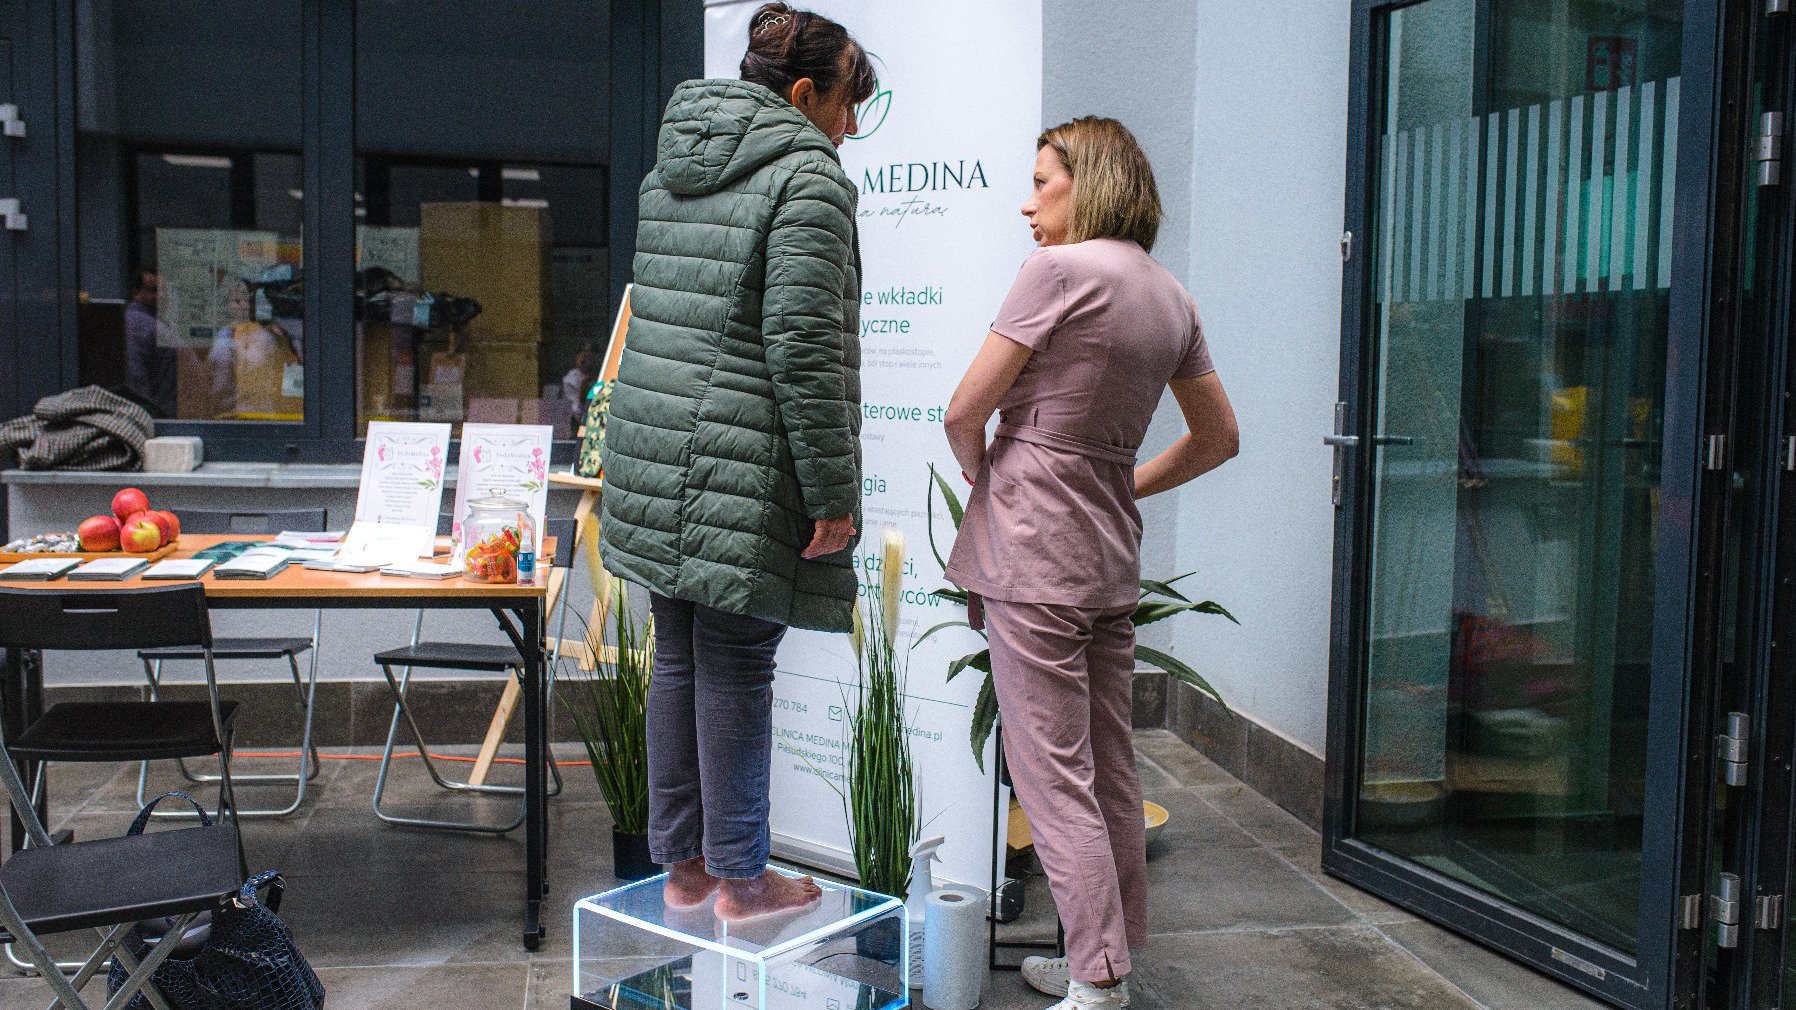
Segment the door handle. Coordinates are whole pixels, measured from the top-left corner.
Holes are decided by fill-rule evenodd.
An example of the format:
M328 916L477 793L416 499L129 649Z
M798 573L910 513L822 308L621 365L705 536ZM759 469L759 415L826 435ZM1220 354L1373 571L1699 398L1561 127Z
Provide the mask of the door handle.
M1360 444L1360 436L1350 435L1332 434L1323 436L1323 445L1338 448L1357 448ZM1372 443L1376 445L1399 446L1410 446L1415 444L1415 440L1412 436L1379 435L1372 438Z
M0 104L0 134L9 137L26 137L26 123L20 118L18 105L10 103Z
M26 231L28 227L28 217L22 212L19 198L0 198L0 221L6 230L13 231Z

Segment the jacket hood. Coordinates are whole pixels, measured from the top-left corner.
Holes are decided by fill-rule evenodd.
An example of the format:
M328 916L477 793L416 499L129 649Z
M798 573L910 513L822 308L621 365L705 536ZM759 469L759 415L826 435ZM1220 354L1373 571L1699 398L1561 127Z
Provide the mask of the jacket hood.
M839 163L839 157L831 142L800 111L766 87L733 79L690 80L678 86L670 100L658 137L658 170L661 183L672 193L684 196L708 195L792 152L806 150L822 151Z

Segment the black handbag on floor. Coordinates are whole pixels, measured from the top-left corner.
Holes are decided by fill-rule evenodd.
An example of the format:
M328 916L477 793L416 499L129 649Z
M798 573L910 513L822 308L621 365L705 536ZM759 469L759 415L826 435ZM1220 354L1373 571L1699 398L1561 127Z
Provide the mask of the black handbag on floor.
M278 872L269 871L246 880L237 895L208 917L202 916L182 939L179 948L153 971L152 981L174 1010L322 1010L325 990L276 912L282 887ZM205 827L212 825L204 807L183 793L167 793L142 808L127 834L141 834L159 800L174 796L194 804ZM141 959L150 949L144 935L160 937L173 923L161 920L139 925L130 943L133 954ZM115 958L110 967L108 979L109 997L122 986L127 974ZM141 992L127 1004L127 1010L150 1010ZM273 884L269 905L258 900L255 892L266 884Z

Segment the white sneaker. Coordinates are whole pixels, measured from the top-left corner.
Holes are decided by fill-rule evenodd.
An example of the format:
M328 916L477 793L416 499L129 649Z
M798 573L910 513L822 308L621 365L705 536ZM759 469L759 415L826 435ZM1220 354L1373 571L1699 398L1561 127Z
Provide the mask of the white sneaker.
M1026 956L1021 965L1021 976L1031 987L1044 994L1062 997L1067 994L1070 975L1066 957L1049 958L1040 956Z
M1126 979L1111 988L1102 988L1077 980L1070 980L1066 997L1048 1010L1126 1010L1129 1004Z
M1045 994L1064 997L1068 995L1070 977L1067 958L1063 957L1051 958L1036 956L1026 956L1021 965L1022 978L1034 989ZM1111 990L1091 988L1106 996L1114 992L1121 992L1121 1008L1130 1006L1126 980Z

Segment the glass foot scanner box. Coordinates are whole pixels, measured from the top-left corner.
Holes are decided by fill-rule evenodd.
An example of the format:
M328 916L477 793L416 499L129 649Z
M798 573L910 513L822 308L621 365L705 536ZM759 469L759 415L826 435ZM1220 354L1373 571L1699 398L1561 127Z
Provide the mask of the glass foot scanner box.
M895 898L819 879L821 899L803 908L736 922L725 921L714 911L715 895L699 906L684 909L664 902L665 874L579 900L574 909L573 1010L894 1010L908 1006L909 968L904 905Z

